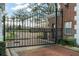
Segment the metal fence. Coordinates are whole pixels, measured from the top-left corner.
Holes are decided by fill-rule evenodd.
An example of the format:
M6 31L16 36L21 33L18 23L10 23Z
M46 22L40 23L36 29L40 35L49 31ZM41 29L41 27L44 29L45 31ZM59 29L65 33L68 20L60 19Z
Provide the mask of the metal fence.
M50 25L50 22L48 18L46 18L50 15L43 15L40 17L38 13L36 16L28 18L26 15L27 18L28 19L26 19L23 21L15 17L16 18L5 18L5 16L3 17L4 23L4 34L3 32L4 36L4 40L6 41L6 47L19 47L28 46L41 45L45 45L52 44L56 43L57 39L58 39L62 38L63 34L62 35L63 31L63 28L58 28L57 27L53 28L53 27L48 25ZM61 27L62 27L62 22L63 18L62 20L62 15L61 11L60 11L59 10L57 15L55 13L57 12L52 13L55 14L55 15L52 16L56 19L54 20L56 22L53 24L57 25L56 20L57 22L56 18L59 16L60 16L61 21ZM32 16L35 14L30 14ZM60 12L60 15L59 14Z

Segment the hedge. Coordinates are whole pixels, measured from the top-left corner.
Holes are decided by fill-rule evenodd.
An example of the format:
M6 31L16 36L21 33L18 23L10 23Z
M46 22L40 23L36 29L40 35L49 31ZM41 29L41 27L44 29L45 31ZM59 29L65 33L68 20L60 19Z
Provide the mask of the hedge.
M77 44L76 43L76 39L59 39L57 43L59 44L72 46L76 46Z
M5 42L0 42L0 56L5 56L6 55L5 48Z

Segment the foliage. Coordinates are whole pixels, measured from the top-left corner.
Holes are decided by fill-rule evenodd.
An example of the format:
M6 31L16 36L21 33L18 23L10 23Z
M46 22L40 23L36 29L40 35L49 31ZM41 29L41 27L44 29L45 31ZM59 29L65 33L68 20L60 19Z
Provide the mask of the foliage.
M38 32L39 34L37 37L37 38L42 39L44 39L44 34L42 32Z
M39 3L41 4L35 3L31 3L30 5L29 3L29 8L33 9L31 11L34 13L40 12L44 14L49 14L54 12L55 8L55 4L53 3Z
M29 13L28 12L26 9L20 9L16 11L15 10L14 15L15 17L20 20L23 21L27 19Z
M5 56L5 42L0 42L0 56Z
M5 8L5 4L4 3L0 3L0 8L2 12Z
M76 46L77 44L76 43L76 39L75 38L69 39L65 38L63 39L59 39L57 43L59 44L72 46Z
M29 3L29 6L28 4L27 8L19 9L14 12L14 16L22 21L22 22L27 19L30 18L31 19L32 17L35 22L41 21L40 18L45 16L54 12L55 8L55 4L53 3ZM28 8L31 9L30 13L28 10L27 10Z
M15 37L15 32L7 32L5 37L6 39L7 40L16 38Z

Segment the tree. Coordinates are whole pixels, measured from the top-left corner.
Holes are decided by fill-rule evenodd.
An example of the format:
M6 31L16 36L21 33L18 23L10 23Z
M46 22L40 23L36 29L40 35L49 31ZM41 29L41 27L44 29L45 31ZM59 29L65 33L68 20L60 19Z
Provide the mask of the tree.
M28 8L31 8L31 13L32 11L34 20L32 20L36 22L41 21L41 18L43 18L50 14L54 13L55 9L55 4L53 3L30 3L28 6ZM35 18L36 17L38 18Z
M5 9L5 4L4 3L0 3L0 10L2 13Z
M33 13L41 12L42 13L48 15L46 14L50 14L54 12L55 10L55 4L53 3L39 3L41 4L35 3L31 3L31 5L30 3L28 7L31 8Z
M15 10L14 15L15 17L20 20L23 21L27 19L29 13L28 12L26 9L20 9L16 11Z
M3 23L3 19L2 19L4 15L7 16L5 15L7 14L4 14L5 8L5 4L4 3L0 3L0 20L1 18Z
M14 10L14 15L16 18L17 19L20 21L22 21L22 27L23 27L25 19L26 21L28 17L29 19L29 14L30 14L27 10L26 8L22 9L19 9L15 11Z
M19 19L22 21L23 21L29 18L33 18L33 21L37 22L42 20L39 19L44 18L44 16L48 15L53 13L55 9L55 7L54 3L29 3L29 6L28 4L27 8L20 9L14 12L14 15ZM32 9L31 10L29 13L27 9L28 8Z

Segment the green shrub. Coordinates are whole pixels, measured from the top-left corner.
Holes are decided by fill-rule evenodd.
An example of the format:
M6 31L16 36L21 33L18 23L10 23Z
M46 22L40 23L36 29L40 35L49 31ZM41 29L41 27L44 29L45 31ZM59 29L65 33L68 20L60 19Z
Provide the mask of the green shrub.
M59 44L72 46L76 46L76 39L72 38L74 39L59 39L57 43Z
M5 42L0 42L0 56L5 56Z
M60 39L56 42L59 44L65 45L65 41L62 39Z
M65 39L65 43L70 46L76 46L76 39L71 39L69 40Z

